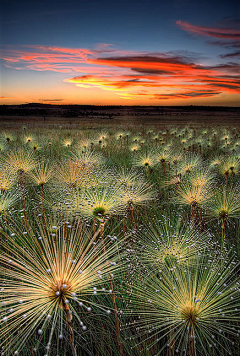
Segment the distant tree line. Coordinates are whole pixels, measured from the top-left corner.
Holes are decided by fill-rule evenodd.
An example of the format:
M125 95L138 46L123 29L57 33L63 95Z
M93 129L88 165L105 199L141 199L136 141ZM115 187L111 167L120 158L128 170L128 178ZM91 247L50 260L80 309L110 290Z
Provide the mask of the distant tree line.
M196 106L192 105L188 106L102 106L80 105L57 105L33 103L17 105L0 105L0 115L5 116L33 116L46 118L49 117L63 117L67 118L84 117L92 118L90 117L109 118L113 118L113 116L122 116L129 115L133 116L150 115L184 115L191 114L195 112L210 112L215 113L220 112L240 112L240 108L234 107L225 107L203 106Z

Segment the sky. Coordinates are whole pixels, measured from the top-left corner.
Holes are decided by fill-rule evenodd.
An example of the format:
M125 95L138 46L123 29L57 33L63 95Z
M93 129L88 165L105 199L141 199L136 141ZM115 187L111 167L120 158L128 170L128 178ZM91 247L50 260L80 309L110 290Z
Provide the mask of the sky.
M240 0L234 0L110 0L40 0L1 0L0 39L1 46L0 63L0 104L20 104L33 102L37 103L99 105L207 105L240 106Z

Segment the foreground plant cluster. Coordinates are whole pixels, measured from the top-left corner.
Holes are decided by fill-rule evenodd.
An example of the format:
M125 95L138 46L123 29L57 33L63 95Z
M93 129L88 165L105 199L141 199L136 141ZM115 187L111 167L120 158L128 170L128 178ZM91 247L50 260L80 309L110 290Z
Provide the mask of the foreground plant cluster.
M41 356L92 355L122 356L129 355L190 355L239 355L240 319L239 248L240 218L240 133L239 129L170 127L163 129L130 128L116 132L116 128L96 129L44 129L40 130L23 128L1 133L0 144L0 355L37 355Z

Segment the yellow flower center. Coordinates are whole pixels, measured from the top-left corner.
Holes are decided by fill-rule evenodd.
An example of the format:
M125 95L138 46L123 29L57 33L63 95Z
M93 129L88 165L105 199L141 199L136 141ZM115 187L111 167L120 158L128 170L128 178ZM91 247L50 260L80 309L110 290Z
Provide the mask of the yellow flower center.
M60 281L57 281L50 286L49 293L49 297L59 304L59 306L62 307L66 300L71 294L72 290L72 288L71 284L67 281L63 281L59 280Z
M197 325L199 314L198 307L187 304L188 305L183 306L182 310L181 311L181 316L185 321L185 322L188 326L192 326L196 327Z

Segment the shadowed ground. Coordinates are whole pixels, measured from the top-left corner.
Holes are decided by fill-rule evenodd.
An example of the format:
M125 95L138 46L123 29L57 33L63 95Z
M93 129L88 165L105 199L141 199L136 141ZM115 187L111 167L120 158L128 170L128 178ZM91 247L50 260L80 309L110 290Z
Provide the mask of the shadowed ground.
M112 126L140 125L163 127L167 125L188 125L196 127L204 125L213 125L240 126L240 108L216 107L199 107L195 106L181 107L119 107L107 106L103 107L95 106L68 106L28 104L27 105L11 106L0 106L0 123L2 128L11 128L17 125L26 125L29 127L41 127L50 128L56 125L60 125L66 128L88 128Z

